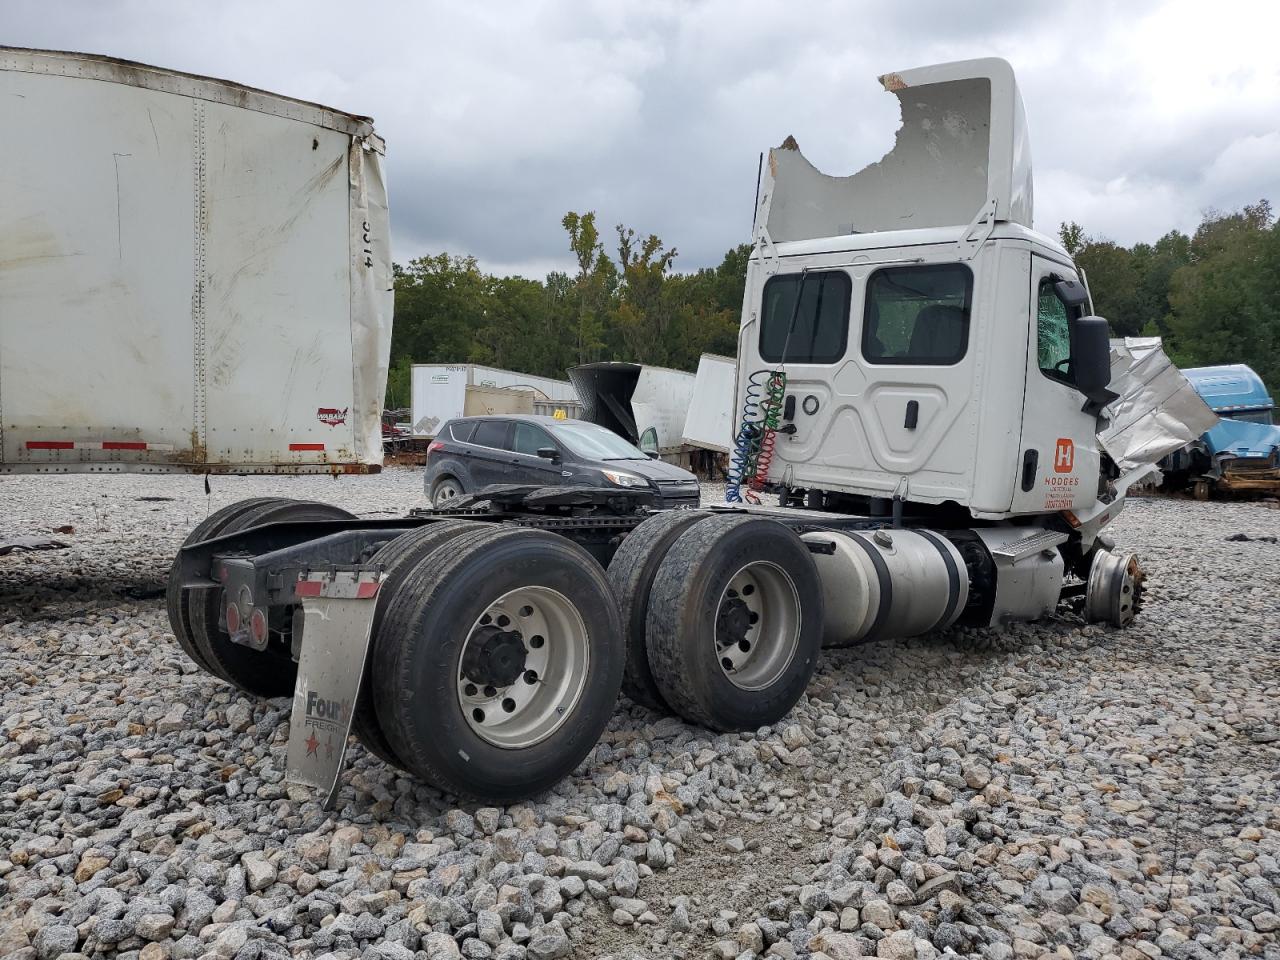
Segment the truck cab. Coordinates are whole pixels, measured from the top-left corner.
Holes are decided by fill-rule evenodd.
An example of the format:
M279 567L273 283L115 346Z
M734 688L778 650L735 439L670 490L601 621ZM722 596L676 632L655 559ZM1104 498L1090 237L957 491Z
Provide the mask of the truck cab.
M1083 279L1060 243L1031 229L1032 189L1024 113L1011 68L1003 60L987 59L926 67L879 78L902 103L903 125L888 156L850 177L826 177L811 166L791 138L769 153L757 205L755 249L749 265L739 343L738 408L743 414L764 402L770 376L785 375L785 394L772 441L760 454L769 481L827 509L894 500L986 521L1091 509L1099 498L1098 414L1106 399L1105 322L1092 316Z
M1244 363L1185 369L1185 376L1217 417L1216 423L1198 439L1170 458L1173 472L1185 481L1193 473L1199 474L1192 483L1192 491L1199 499L1207 499L1214 493L1227 496L1269 495L1280 491L1280 426L1273 424L1275 403L1259 375Z

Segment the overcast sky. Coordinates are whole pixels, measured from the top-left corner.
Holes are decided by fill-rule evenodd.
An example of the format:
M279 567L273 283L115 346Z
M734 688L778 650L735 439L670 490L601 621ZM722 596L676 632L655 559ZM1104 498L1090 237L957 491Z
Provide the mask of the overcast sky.
M1280 206L1280 5L1128 0L1124 3L940 2L857 3L701 2L362 2L242 0L0 0L0 44L87 51L220 77L372 116L386 141L395 259L443 251L474 254L490 270L536 276L570 265L561 219L566 210L596 210L603 227L623 222L679 248L679 270L717 264L726 249L749 238L759 152L793 134L810 160L827 173L847 175L890 149L898 122L897 99L881 90L877 75L933 62L996 55L1012 62L1026 103L1036 181L1036 227L1052 234L1062 220L1077 220L1091 233L1127 244L1195 227L1206 208L1232 209L1265 196Z

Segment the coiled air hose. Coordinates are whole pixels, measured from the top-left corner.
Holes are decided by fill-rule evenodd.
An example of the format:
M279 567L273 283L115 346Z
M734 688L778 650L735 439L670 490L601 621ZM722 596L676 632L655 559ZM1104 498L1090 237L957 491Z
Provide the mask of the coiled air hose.
M777 430L785 399L787 378L784 368L792 335L795 330L808 273L807 267L802 270L783 348L776 369L759 369L749 376L740 422L731 456L724 499L730 503L750 502L759 503L758 491L764 488L774 453ZM821 285L815 315L821 310Z
M776 433L785 396L786 374L780 370L760 369L749 375L740 422L730 460L725 496L726 502L736 503L745 501L760 502L754 492L763 488L773 455Z
M766 384L766 394L762 409L762 419L763 425L761 433L755 471L750 483L751 490L757 492L763 489L767 481L776 442L776 432L778 428L786 392L786 374L780 370L775 370L770 376Z

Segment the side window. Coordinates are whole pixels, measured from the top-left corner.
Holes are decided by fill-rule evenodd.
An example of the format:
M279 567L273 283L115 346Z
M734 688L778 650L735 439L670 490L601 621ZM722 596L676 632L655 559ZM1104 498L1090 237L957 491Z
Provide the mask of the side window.
M776 275L765 283L759 347L761 356L765 361L781 363L834 363L842 358L846 350L852 287L849 275L842 271L812 271L802 274Z
M499 449L504 449L509 426L508 421L498 420L480 420L471 441L477 445Z
M555 447L554 443L546 432L541 428L533 424L517 421L514 425L514 436L512 448L515 452L535 457L540 448Z
M476 421L456 421L450 425L450 433L453 440L460 442L470 442L476 427Z
M1070 352L1069 318L1072 310L1057 295L1052 280L1045 278L1039 284L1037 306L1037 336L1038 364L1043 373L1051 378L1073 384L1074 380L1069 364Z
M972 301L973 275L963 263L885 268L875 271L868 280L862 339L862 354L869 363L911 365L949 365L959 362L966 354Z

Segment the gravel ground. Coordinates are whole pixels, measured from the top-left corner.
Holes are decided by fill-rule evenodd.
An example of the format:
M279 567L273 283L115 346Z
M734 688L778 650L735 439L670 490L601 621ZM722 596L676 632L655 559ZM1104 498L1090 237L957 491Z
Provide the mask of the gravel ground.
M324 498L363 514L396 513L421 501L418 474L396 469L372 478L215 478L209 500L199 478L0 478L6 530L45 534L69 524L69 549L0 557L0 665L4 678L0 744L0 956L389 958L730 957L1042 958L1280 958L1280 544L1227 537L1280 534L1280 511L1260 505L1135 500L1114 526L1119 542L1141 552L1151 578L1142 618L1125 632L1084 625L1072 614L1005 632L961 631L837 652L824 660L805 699L780 726L722 737L622 702L607 733L577 774L538 801L506 808L460 808L353 748L336 810L288 800L282 783L289 702L254 702L194 671L171 639L159 590L176 546L207 510L249 495Z

